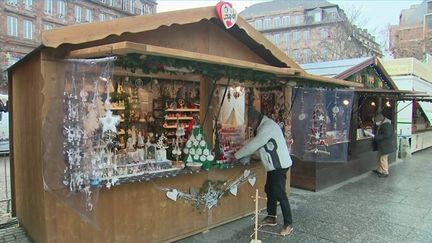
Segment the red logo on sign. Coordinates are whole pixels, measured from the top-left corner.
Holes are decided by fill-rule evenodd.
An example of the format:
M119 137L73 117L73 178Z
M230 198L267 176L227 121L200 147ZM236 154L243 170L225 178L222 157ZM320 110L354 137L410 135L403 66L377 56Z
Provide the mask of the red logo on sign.
M235 9L233 8L231 3L227 2L221 1L216 6L217 13L220 20L223 22L224 26L228 29L234 26L237 20L237 13Z

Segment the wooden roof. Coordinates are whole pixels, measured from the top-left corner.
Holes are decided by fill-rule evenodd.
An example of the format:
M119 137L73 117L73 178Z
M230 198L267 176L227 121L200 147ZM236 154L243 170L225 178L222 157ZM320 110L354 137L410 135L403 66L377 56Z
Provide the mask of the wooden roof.
M383 65L378 57L372 56L374 57L372 57L353 67L333 77L335 78L342 79L346 79L352 75L368 67L369 66L374 66L374 68L381 73L382 77L392 86L391 88L395 90L399 90L398 89L396 85L389 74L388 74Z
M69 57L76 58L80 58L99 57L113 55L125 55L131 53L135 53L176 58L186 60L190 60L202 62L236 67L239 68L251 69L274 74L282 78L298 78L304 80L308 80L344 86L359 87L363 87L363 85L358 83L327 77L325 77L309 74L300 69L294 68L283 68L240 60L212 55L175 49L144 44L125 41L125 42L116 43L80 49L72 51L68 54Z
M200 22L204 19L215 23L219 23L215 7L209 7L197 8L146 15L121 18L113 20L84 24L73 25L42 32L42 46L56 48L63 44L82 44L103 39L109 36L114 35L119 36L126 33L137 33L149 31L157 29L163 26L182 25ZM239 16L236 25L230 29L226 30L229 33L246 44L253 52L255 52L266 60L272 59L276 59L281 63L277 66L284 67L289 67L301 69L298 64L293 61L283 52Z

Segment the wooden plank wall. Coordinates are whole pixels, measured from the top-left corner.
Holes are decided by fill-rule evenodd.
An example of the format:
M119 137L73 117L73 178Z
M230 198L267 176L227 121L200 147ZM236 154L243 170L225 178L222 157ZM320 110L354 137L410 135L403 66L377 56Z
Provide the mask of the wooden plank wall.
M148 182L126 184L110 189L101 189L96 209L96 218L97 226L85 221L74 211L49 193L46 193L47 205L47 216L48 242L131 242L161 242L184 237L189 235L207 230L213 226L245 215L252 212L254 208L254 204L251 198L257 187L262 195L265 181L265 173L260 164L256 163L251 166L257 173L257 182L255 187L251 187L248 183L242 185L236 197L229 195L221 199L220 204L215 208L208 211L198 211L192 204L179 200L175 202L170 200L166 197L165 192L160 191L157 187L168 187L175 188L188 192L191 186L200 188L206 179L221 179L226 180L238 178L243 172L245 168L241 167L228 170L214 170L197 174L178 176L173 178L159 179Z
M13 147L14 169L13 173L15 188L16 215L20 223L35 242L46 242L45 212L44 197L42 174L42 161L41 114L40 110L43 98L41 94L42 84L41 68L39 55L35 55L27 60L27 64L19 66L13 73L12 93L13 99Z

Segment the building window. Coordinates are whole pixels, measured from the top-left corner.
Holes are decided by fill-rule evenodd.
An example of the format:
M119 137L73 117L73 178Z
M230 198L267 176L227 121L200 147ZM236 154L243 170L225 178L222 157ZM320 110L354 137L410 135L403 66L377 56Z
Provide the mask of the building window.
M53 12L53 0L44 0L44 10L45 14L49 14L50 16Z
M82 18L81 20L82 16L81 18L82 14L82 10L81 6L77 6L79 5L75 6L75 22L81 22Z
M300 51L298 50L293 50L293 53L292 51L294 59L298 61L300 58Z
M257 30L261 30L263 26L262 25L262 20L255 20L255 27Z
M306 41L310 40L310 30L305 30L303 33L303 39Z
M426 16L425 14L425 18L426 22L425 20L426 24L426 27L427 31L431 31L432 29L432 14L427 14Z
M289 26L290 24L290 16L284 16L282 19L282 25L285 26Z
M312 53L311 49L304 49L303 52L303 61L306 62L311 62L312 58Z
M297 42L300 41L301 37L300 32L298 31L294 31L293 34L293 42Z
M45 23L44 26L44 30L50 30L54 28L54 24L49 23Z
M10 5L17 6L18 2L18 0L7 0L7 4Z
M106 18L106 14L104 13L100 13L99 16L100 21L104 21L108 18Z
M65 0L59 0L58 3L58 13L60 18L65 18L66 14L66 4Z
M263 29L267 29L271 28L271 19L270 18L266 18L265 20L264 18Z
M289 42L289 33L284 33L283 36L284 42L288 44Z
M281 34L278 33L274 35L274 42L275 44L279 44L281 41Z
M33 22L29 20L24 20L24 38L27 39L33 39Z
M281 18L279 17L275 17L274 20L274 28L280 28L281 26Z
M325 21L333 21L338 19L338 9L335 7L331 7L333 8L328 8L324 9L323 13L323 17L321 18Z
M143 4L142 6L141 15L149 14L152 13L152 9L150 5L146 4Z
M314 17L314 21L315 23L323 21L322 20L322 11L320 10L316 12L315 12L313 16Z
M328 48L324 47L323 49L322 47L321 54L321 59L323 60L327 60L329 57L329 53Z
M89 23L93 22L93 10L91 9L87 9L85 10L86 14L86 22L90 22Z
M30 10L33 8L33 0L24 0L24 5L25 9Z
M130 3L129 7L130 7L129 11L130 13L134 13L134 10L135 6L134 5L135 1L133 0L128 1L130 2L129 5Z
M17 37L18 35L18 21L17 17L9 16L7 16L7 20L8 26L7 25L8 31L8 35Z
M321 39L324 40L328 39L329 37L328 31L324 29L321 29Z
M303 15L295 15L294 18L294 23L295 25L299 25L303 23Z

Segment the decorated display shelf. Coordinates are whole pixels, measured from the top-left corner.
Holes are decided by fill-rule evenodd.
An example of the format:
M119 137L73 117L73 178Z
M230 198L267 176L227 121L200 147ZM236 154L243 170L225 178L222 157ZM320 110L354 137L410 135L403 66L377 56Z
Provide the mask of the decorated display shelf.
M191 121L192 121L197 117L198 117L200 109L192 108L179 108L171 109L173 108L169 109L166 109L165 112L166 113L164 117L165 123L164 121L163 128L164 128L171 131L172 132L167 132L167 136L170 137L174 137L175 133L171 130L180 128L181 129L187 129L190 125ZM179 101L183 105L178 105L181 106L179 107L184 106L184 101Z

